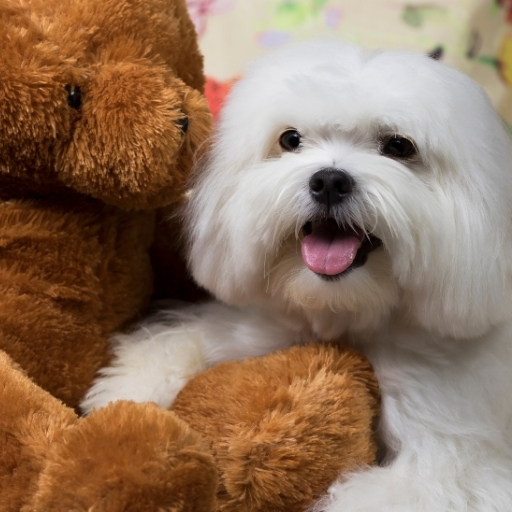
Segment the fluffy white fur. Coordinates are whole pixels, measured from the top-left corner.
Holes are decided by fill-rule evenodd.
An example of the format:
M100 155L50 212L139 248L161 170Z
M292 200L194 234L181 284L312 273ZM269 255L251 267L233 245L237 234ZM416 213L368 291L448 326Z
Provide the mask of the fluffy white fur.
M234 89L225 108L209 158L201 167L187 216L190 233L190 267L197 281L223 301L171 313L127 337L118 338L114 367L105 369L83 404L87 411L118 398L155 401L167 407L190 374L217 362L261 354L313 339L343 339L364 352L373 364L381 386L383 401L379 435L386 453L380 466L348 476L335 483L314 510L327 512L510 512L512 505L512 151L508 136L484 93L470 78L424 56L402 52L366 54L346 44L322 41L304 43L270 55L254 64ZM337 280L326 281L308 269L301 258L301 227L318 213L307 186L312 174L324 167L343 169L353 177L356 187L349 200L333 210L338 223L358 226L381 239L384 246L370 253L367 263ZM419 155L411 160L394 159L381 153L383 136L403 134L414 142ZM284 152L277 143L281 133L292 126L302 134L302 145L297 152Z

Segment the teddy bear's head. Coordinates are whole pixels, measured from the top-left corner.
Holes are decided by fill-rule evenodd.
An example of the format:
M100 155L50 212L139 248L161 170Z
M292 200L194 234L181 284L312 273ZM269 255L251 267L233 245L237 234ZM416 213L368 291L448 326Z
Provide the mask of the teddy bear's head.
M123 208L151 208L168 204L176 199L189 172L194 152L206 138L210 129L210 115L203 94L202 59L198 50L194 29L186 11L184 0L0 0L0 192L18 195L70 189Z

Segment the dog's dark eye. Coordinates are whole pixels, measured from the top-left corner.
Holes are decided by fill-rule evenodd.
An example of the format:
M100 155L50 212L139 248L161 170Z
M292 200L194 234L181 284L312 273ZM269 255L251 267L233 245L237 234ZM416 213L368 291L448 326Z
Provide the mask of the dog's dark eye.
M408 138L398 136L394 136L384 141L381 150L382 154L396 158L408 158L416 154L416 149L413 143Z
M82 103L81 90L79 86L66 85L65 88L68 94L67 101L69 106L74 109L77 110L80 108Z
M291 129L282 133L279 139L279 143L282 149L286 151L294 151L300 146L301 140L301 135L295 130Z

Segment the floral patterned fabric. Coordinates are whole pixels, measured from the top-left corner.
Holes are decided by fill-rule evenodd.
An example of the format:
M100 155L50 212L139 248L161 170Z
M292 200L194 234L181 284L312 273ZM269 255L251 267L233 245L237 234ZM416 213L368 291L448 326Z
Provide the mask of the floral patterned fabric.
M253 0L188 0L190 13L196 26L205 60L205 69L208 79L207 91L214 113L218 112L230 84L242 73L247 62L275 48L297 41L313 37L341 38L369 48L381 49L396 48L436 53L442 60L472 76L485 88L501 116L512 127L512 0Z

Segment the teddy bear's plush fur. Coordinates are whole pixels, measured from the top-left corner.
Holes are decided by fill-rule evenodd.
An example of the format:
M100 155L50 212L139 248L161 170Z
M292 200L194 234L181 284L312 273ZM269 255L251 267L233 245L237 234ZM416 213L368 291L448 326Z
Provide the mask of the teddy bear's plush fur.
M183 192L183 182L188 176L194 152L210 131L210 115L202 93L202 65L193 28L181 0L57 0L2 0L0 7L0 215L0 345L38 384L73 407L90 383L97 368L105 361L107 335L135 318L146 305L154 287L149 253L154 234L155 207L173 204Z
M155 227L155 207L169 205L178 199L191 166L193 152L209 133L210 117L202 93L202 62L183 2L166 0L119 0L105 1L49 0L5 1L0 2L0 197L0 285L2 292L0 311L0 346L39 384L70 405L76 404L106 354L105 336L136 317L151 296L153 281L149 253Z
M77 403L108 356L108 336L138 318L144 311L152 294L154 277L150 254L156 229L165 225L156 221L158 206L171 211L182 195L195 152L210 133L211 116L203 95L202 61L184 0L0 0L0 493L0 510L19 510L33 473L40 471L39 456L31 450L43 436L49 444L63 427L77 420L72 409ZM170 267L167 277L180 274ZM163 261L162 248L154 252Z

